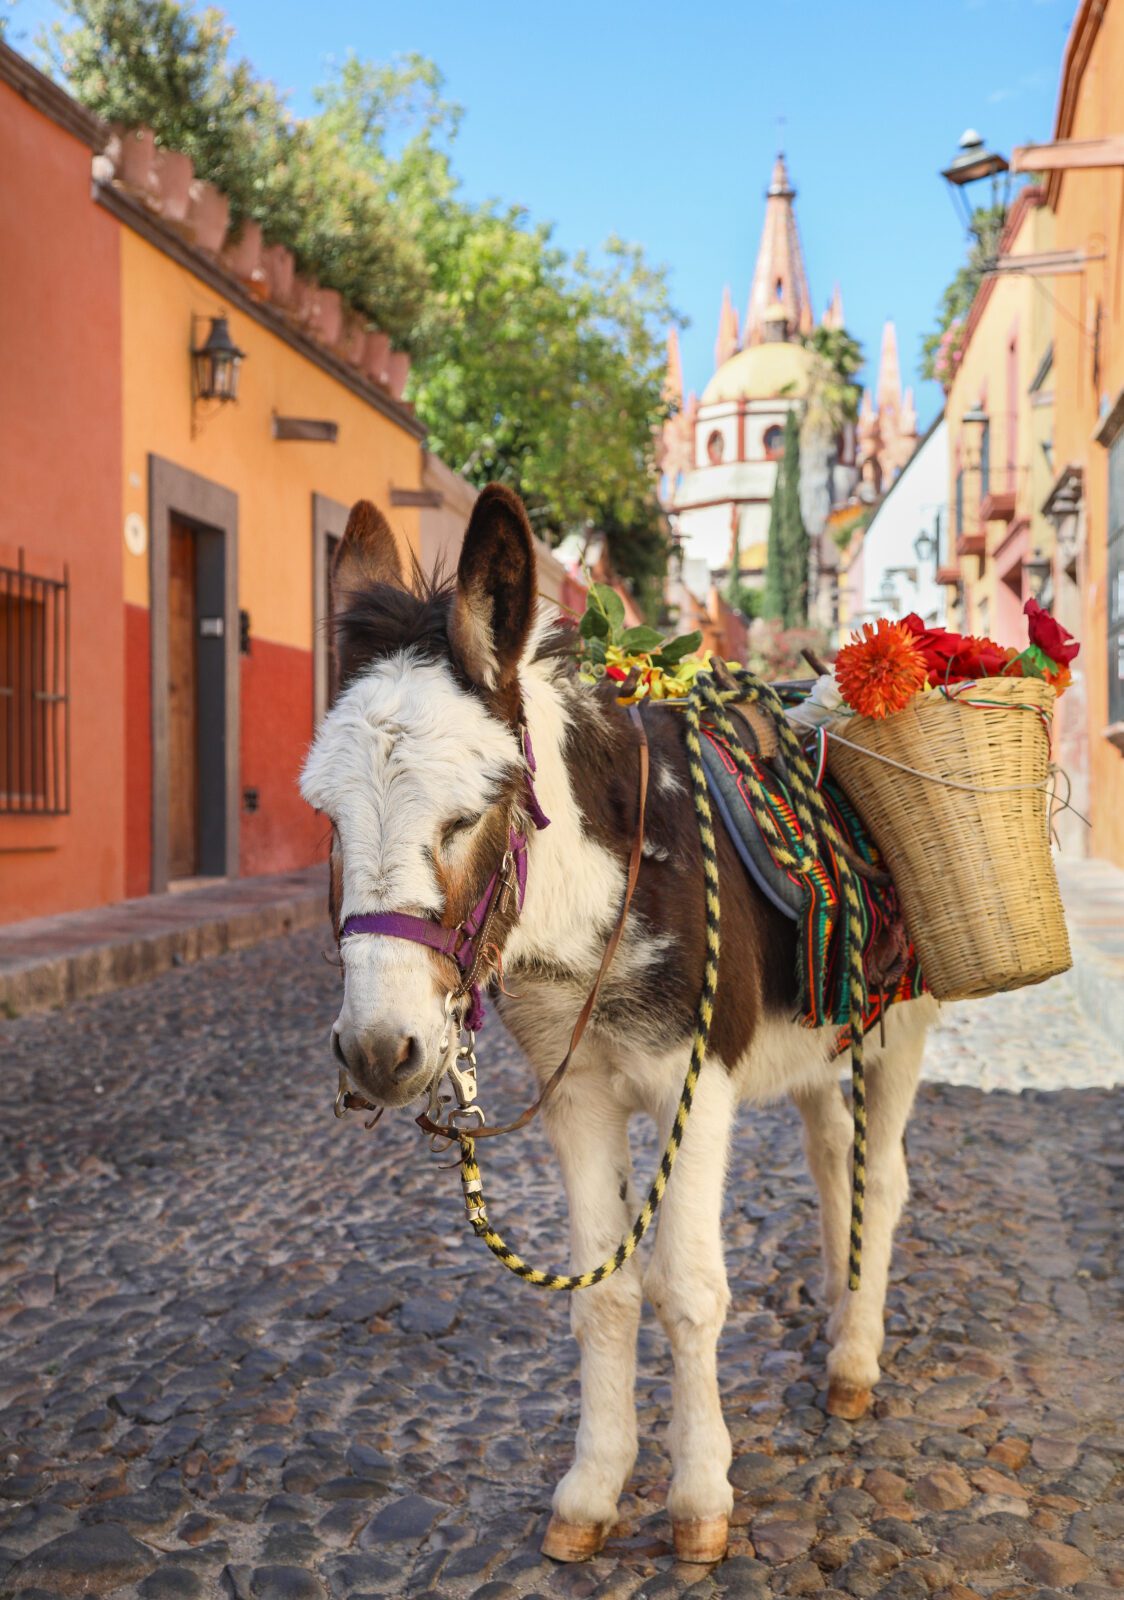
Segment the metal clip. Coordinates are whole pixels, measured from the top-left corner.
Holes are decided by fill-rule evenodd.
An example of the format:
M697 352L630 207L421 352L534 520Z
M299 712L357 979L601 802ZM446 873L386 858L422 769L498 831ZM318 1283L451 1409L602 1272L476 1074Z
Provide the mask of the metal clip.
M348 1090L348 1083L345 1070L341 1065L339 1069L338 1088L333 1107L334 1115L337 1119L343 1118L347 1113L346 1097Z
M469 1032L469 1043L458 1048L455 1061L448 1066L447 1075L453 1088L458 1107L463 1109L473 1105L476 1101L478 1089L477 1080L477 1065L474 1050L474 1036Z

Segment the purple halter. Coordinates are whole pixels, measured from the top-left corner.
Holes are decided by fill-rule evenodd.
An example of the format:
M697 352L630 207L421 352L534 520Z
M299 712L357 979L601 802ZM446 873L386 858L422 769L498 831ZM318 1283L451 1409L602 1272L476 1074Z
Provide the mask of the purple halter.
M452 958L464 979L471 972L477 957L477 941L506 865L506 860L491 877L475 907L458 926L451 927L409 913L391 912L352 915L345 920L340 933L341 939L360 934L378 934L422 944ZM521 745L526 767L524 808L537 829L542 830L550 825L535 793L534 778L537 769L528 728L521 723ZM518 908L522 910L527 880L527 839L523 832L512 827L509 831L508 854L514 867ZM483 994L480 983L474 983L469 990L470 1001L464 1025L475 1033L484 1022Z

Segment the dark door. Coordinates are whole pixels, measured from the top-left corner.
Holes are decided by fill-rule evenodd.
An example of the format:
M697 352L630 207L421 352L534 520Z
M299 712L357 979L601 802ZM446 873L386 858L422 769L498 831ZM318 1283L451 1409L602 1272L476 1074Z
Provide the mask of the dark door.
M199 868L198 834L199 796L197 752L198 678L195 536L191 529L173 518L169 531L168 592L168 680L169 877L173 880L197 875Z
M169 672L169 878L173 880L196 876L223 876L227 873L226 820L226 629L230 625L225 613L224 535L216 529L190 524L173 516L170 521L168 650Z

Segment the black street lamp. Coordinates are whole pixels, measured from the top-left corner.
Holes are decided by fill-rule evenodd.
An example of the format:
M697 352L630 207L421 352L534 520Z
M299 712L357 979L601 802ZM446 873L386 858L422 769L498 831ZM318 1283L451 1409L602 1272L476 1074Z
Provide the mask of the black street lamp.
M211 318L210 331L204 343L191 351L194 400L216 400L222 403L236 400L240 368L246 354L233 343L226 316L221 314Z
M988 152L978 131L968 128L961 137L956 158L940 173L947 185L955 206L963 218L967 232L973 233L973 218L976 206L968 191L971 186L985 179L991 178L992 208L1001 212L1001 219L1005 221L1010 191L1010 174L1008 161L996 152Z

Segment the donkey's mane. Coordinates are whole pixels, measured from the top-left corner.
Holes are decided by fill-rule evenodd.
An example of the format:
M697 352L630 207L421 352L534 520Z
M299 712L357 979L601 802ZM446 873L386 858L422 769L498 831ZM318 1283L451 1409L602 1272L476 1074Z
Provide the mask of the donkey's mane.
M439 567L427 574L413 557L408 588L395 584L376 584L344 595L334 623L344 680L348 680L377 661L410 650L421 659L454 660L449 635L449 615L456 588L456 576ZM574 660L576 636L573 624L561 618L540 633L533 658L536 662L550 660L562 663Z

